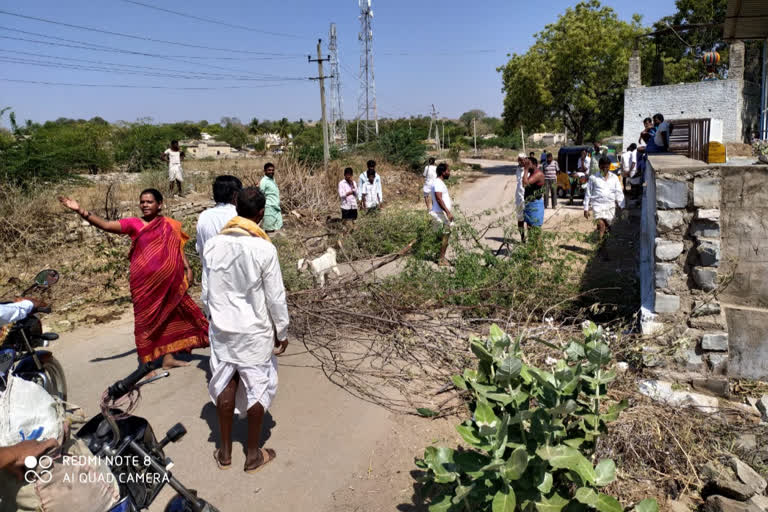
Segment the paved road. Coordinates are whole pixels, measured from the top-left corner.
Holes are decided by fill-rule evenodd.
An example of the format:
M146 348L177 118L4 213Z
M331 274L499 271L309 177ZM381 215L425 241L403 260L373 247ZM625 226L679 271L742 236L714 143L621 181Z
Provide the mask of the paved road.
M219 471L212 458L216 425L215 408L208 398L206 385L207 351L197 351L190 367L172 370L170 377L145 387L142 393L142 401L136 413L149 419L158 437L177 422L182 422L189 432L178 444L167 446L166 453L177 463L173 473L186 485L197 490L223 512L230 511L253 510L317 510L330 503L331 496L353 472L362 472L368 464L371 448L392 426L387 411L356 399L327 380L319 370L303 367L314 363L314 358L303 352L303 345L294 341L280 362L278 395L265 422L267 445L277 450L278 458L261 472L248 476L240 470L244 461L241 445L246 440L245 419L235 425L233 460L233 470ZM110 384L136 368L131 316L126 320L105 326L78 330L63 335L54 350L67 372L70 400L91 415L97 413L101 393ZM172 494L168 489L151 511L161 511Z

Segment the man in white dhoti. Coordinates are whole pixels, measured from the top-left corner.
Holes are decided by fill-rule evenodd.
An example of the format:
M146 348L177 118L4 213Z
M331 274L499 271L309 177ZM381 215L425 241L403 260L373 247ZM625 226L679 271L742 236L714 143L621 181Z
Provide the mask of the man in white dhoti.
M599 174L590 176L586 189L584 203L584 217L590 219L590 207L594 215L599 233L600 241L602 241L606 232L610 230L610 225L613 221L617 203L620 209L625 207L625 199L621 184L617 176L610 172L611 161L606 156L599 159Z
M210 313L211 365L212 376L209 385L209 393L217 408L221 439L220 447L214 451L214 458L220 470L231 467L232 427L234 413L248 417L248 432L247 451L244 472L256 472L276 457L274 449L259 449L261 426L264 414L269 408L275 396L278 382L276 357L284 352L288 343L287 334L289 319L283 282L277 252L266 233L257 225L264 215L266 198L255 186L240 191L237 197L237 216L227 223L219 234L208 241L204 248L203 301Z

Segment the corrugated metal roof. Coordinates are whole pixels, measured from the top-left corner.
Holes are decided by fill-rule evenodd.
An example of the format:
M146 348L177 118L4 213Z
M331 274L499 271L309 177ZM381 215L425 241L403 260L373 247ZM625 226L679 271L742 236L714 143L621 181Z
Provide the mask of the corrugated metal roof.
M724 25L724 39L729 40L737 39L741 40L760 39L764 39L768 38L768 0L729 0L727 8L726 19Z

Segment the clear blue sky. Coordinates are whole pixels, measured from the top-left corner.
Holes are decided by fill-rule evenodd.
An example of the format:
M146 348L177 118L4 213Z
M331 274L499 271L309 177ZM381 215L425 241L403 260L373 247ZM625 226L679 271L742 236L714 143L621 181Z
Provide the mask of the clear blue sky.
M253 1L233 0L172 2L168 0L140 0L164 9L276 33L272 35L197 21L118 0L90 1L33 0L0 4L0 10L61 22L156 39L231 50L221 51L192 48L86 31L0 13L0 78L61 83L157 86L163 89L80 87L9 82L0 80L0 107L11 106L19 120L43 121L60 117L89 118L97 115L112 121L150 117L159 122L206 119L215 123L223 116L235 116L246 122L254 117L261 119L318 119L320 115L318 84L307 80L265 82L251 78L269 75L286 78L317 76L317 64L307 64L306 54L314 53L318 37L326 44L330 21L337 24L339 41L345 118L354 118L357 106L359 51L357 36L359 26L357 0L267 0ZM375 74L379 109L381 116L426 115L432 103L446 117L455 117L472 108L481 108L491 115L500 115L502 107L501 79L495 68L505 63L507 52L524 52L533 41L533 35L575 2L571 0L530 1L510 0L373 0L374 20ZM638 12L646 25L675 11L673 0L608 0L623 20ZM81 49L80 42L137 52L176 57L171 59ZM116 73L117 69L176 75L168 77ZM185 90L180 87L234 87L214 90ZM22 41L17 38L68 44L63 46ZM106 68L110 71L73 69L68 66ZM260 54L246 52L281 54L262 61ZM188 79L190 73L210 73ZM51 36L78 42L55 41ZM141 66L115 68L114 64Z

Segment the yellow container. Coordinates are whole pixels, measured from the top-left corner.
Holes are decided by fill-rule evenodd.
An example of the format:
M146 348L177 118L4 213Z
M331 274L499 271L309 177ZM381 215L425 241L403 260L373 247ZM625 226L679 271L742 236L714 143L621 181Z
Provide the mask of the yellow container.
M711 164L714 163L726 163L726 155L725 146L721 143L713 141L708 143L708 152L707 162Z

